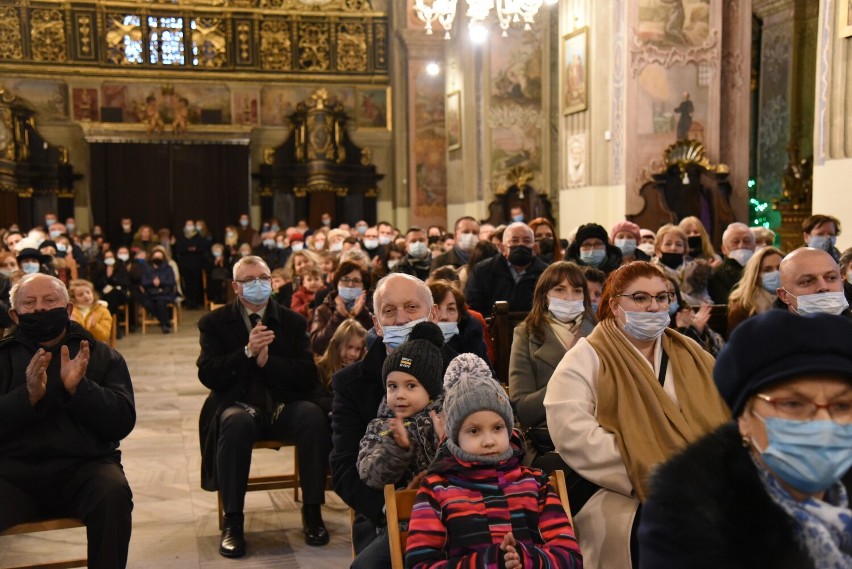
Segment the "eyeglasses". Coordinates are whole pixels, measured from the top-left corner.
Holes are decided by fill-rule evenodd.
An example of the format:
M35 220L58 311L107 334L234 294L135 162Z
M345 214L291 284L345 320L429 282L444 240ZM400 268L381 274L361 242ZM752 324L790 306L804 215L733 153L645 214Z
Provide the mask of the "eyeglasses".
M645 309L650 305L652 300L655 300L660 307L667 307L674 299L674 294L670 292L665 292L654 295L643 292L637 292L630 294L620 294L615 296L623 297L627 297L631 298L637 307L641 309Z
M852 400L838 401L822 405L800 396L780 397L776 398L761 394L755 394L758 398L772 405L779 414L783 417L796 420L808 421L814 418L819 409L826 409L834 422L841 424L847 424L852 423Z
M339 282L345 286L360 285L364 284L362 279L358 278L340 277Z
M262 275L257 277L250 277L245 279L239 280L235 281L242 284L249 284L257 282L266 283L271 281L271 276L267 275Z

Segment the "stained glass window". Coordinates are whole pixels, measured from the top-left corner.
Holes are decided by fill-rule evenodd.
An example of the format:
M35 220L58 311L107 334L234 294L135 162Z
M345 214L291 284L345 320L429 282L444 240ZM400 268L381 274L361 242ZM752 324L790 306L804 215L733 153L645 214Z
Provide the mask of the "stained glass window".
M149 60L151 64L176 65L185 65L184 48L183 17L160 17L148 16L149 36Z
M121 20L121 25L119 30L125 32L122 41L124 54L126 62L131 63L143 63L143 43L141 37L142 35L140 30L141 20L138 15L125 15Z

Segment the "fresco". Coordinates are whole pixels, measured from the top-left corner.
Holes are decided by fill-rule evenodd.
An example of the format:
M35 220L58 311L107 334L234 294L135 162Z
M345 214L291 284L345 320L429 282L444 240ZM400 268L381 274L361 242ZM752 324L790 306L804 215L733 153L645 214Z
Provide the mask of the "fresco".
M426 63L422 61L411 61L409 67L409 84L412 95L414 112L411 121L411 167L413 171L410 177L414 182L410 189L411 207L410 224L426 227L433 224L444 225L446 221L447 187L446 166L446 143L444 102L445 98L443 81L437 81L425 72Z
M257 91L235 91L233 94L233 123L239 125L259 125L259 97Z
M377 128L390 129L389 104L389 89L385 88L358 88L356 92L356 126L360 128Z
M72 88L72 114L73 120L84 122L99 122L99 96L97 88Z
M287 117L295 111L298 103L309 98L320 86L312 86L308 87L300 86L286 87L264 87L261 91L261 122L263 126L290 126L290 122ZM354 88L346 87L326 86L331 101L342 103L347 114L354 119L355 113L355 99Z
M101 88L103 106L121 108L123 112L123 122L156 122L154 118L157 113L166 127L178 124L184 117L189 124L201 123L201 110L221 111L223 124L231 124L231 111L230 92L227 87L221 86L154 84L128 84L104 83Z
M63 81L19 79L0 77L0 82L7 91L29 102L37 112L37 119L41 122L63 122L68 120L68 87Z
M710 0L639 0L639 12L636 33L638 38L641 43L653 44L662 47L690 47L703 45L710 34Z
M508 186L506 175L513 167L524 166L534 173L533 186L540 188L542 165L542 127L545 118L542 109L542 56L541 45L545 44L539 30L522 34L514 34L501 39L500 49L491 50L491 105L489 109L488 123L490 128L491 156L491 190L495 193L500 192Z

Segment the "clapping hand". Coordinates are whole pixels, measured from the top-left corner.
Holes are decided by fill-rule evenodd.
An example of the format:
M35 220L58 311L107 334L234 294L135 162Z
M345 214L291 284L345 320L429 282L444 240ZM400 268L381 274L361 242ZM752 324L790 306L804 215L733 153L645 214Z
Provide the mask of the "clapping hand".
M703 334L712 312L712 306L708 304L702 304L696 313L695 313L692 325L700 334Z
M431 410L429 414L432 421L436 436L437 441L441 441L446 435L446 428L445 421L443 413L438 413L434 410Z
M74 394L80 382L84 376L90 359L90 350L88 341L84 340L80 342L80 347L76 357L70 359L70 352L68 346L64 345L61 348L61 360L60 377L65 388L70 394Z
M46 371L53 355L40 348L34 355L26 369L26 385L30 402L33 406L45 395L46 391L47 375Z
M274 341L275 333L260 322L250 331L249 337L248 348L257 358L256 362L259 367L264 367L268 360L268 346Z
M520 556L517 552L517 543L511 532L510 532L505 535L499 549L504 552L504 561L506 569L516 569L521 567L520 560Z
M392 435L394 440L398 446L406 450L410 448L410 440L404 425L404 420L398 417L389 418L389 423Z

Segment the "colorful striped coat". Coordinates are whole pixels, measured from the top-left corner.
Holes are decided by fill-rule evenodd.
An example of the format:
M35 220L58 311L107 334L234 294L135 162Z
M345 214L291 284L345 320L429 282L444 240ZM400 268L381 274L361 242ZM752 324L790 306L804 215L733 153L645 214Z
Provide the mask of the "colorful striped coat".
M442 446L419 490L410 520L405 562L407 569L448 568L490 569L504 566L500 544L510 530L518 544L517 550L524 568L582 568L582 557L572 528L555 491L540 470L521 466L524 450L518 434L513 433L511 441L516 455L496 466L459 461Z

